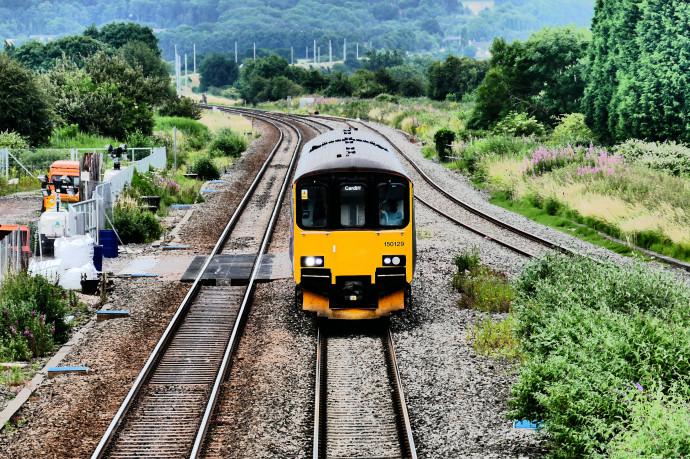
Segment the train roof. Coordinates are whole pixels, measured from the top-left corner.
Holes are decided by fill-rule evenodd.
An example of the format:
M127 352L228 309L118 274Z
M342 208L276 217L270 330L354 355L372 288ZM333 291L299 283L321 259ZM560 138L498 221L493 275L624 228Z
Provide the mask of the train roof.
M337 129L318 136L307 143L302 150L295 175L295 181L307 175L332 172L357 171L373 171L391 173L400 175L410 180L409 176L398 159L393 152L392 146L382 137L369 133L349 128L347 129Z

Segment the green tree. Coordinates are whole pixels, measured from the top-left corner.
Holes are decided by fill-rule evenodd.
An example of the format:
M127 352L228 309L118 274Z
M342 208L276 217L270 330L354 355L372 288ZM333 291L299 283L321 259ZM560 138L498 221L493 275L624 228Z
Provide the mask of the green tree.
M144 76L158 78L169 78L169 70L166 62L161 59L160 54L150 48L146 43L139 41L132 41L125 44L118 50L118 54L125 60L130 67L141 67Z
M561 28L547 28L531 35L525 42L517 40L509 44L503 38L494 40L490 50L492 54L489 70L477 91L477 101L469 123L470 127L488 128L512 111L526 113L543 123L553 125L560 114L578 112L584 92L584 57L591 38L587 31L573 27Z
M312 70L304 73L301 79L301 84L307 92L311 93L323 90L328 86L328 80L320 71L316 70Z
M404 59L405 51L401 49L385 50L377 51L373 49L367 49L365 52L365 58L362 63L362 68L372 71L376 71L380 68L388 68L401 65L404 63Z
M55 110L65 124L77 124L82 131L124 139L127 134L139 131L145 135L150 135L153 127L153 106L169 95L169 81L144 76L141 67L131 68L123 58L99 52L85 60L84 67L80 68L71 60L62 61L47 75L50 82L50 91L55 101Z
M690 4L679 0L662 1L658 0L626 0L618 2L607 2L599 0L595 7L595 16L592 27L593 43L589 55L587 70L587 85L582 108L591 129L606 142L617 142L632 138L646 138L650 140L673 140L690 141L690 96L687 89L690 83L690 53L687 45L690 35L687 25L690 21Z
M435 100L445 100L448 94L454 94L457 100L461 99L464 94L471 92L481 83L489 67L488 61L480 61L465 57L459 58L450 54L444 62L436 62L432 64L428 71L429 84L428 91L429 97Z
M332 97L343 97L352 96L353 90L351 82L345 74L338 72L331 75L330 78L329 84L325 91L325 95Z
M31 71L20 66L4 54L0 54L0 131L13 131L29 140L32 145L39 145L48 139L52 130L52 113L50 99L38 78Z
M112 22L103 26L100 30L94 25L88 26L82 34L102 42L118 50L127 43L135 41L143 42L150 48L160 56L161 54L158 45L158 40L150 27L140 25L133 22Z
M237 79L239 75L239 70L237 65L233 59L222 55L218 53L210 53L199 63L200 83L200 90L205 91L210 87L222 87L232 85Z

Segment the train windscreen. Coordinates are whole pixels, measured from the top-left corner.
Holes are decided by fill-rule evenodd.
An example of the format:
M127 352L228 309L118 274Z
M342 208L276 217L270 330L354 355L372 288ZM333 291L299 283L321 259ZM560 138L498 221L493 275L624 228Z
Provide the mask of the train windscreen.
M405 207L406 187L401 183L387 183L378 186L379 218L379 224L383 227L398 227L402 225L405 220Z
M366 197L366 186L359 184L348 184L340 186L340 225L343 227L361 227L365 225Z
M409 183L393 175L356 173L358 174L325 174L298 181L296 188L296 223L300 228L317 230L360 229L396 229L406 227L411 220L410 209Z
M327 190L324 185L316 184L303 185L300 189L301 205L301 226L307 228L324 228L327 224Z

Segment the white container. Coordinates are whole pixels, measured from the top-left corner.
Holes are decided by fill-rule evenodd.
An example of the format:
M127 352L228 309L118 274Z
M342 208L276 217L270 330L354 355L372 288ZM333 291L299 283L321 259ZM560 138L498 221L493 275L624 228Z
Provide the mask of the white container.
M63 272L62 276L60 277L59 284L62 288L73 290L81 290L81 279L92 280L97 279L97 272L92 262L83 266L70 268Z
M39 220L39 230L42 235L53 238L58 237L69 236L68 218L69 214L67 210L61 208L59 211L50 210L43 213Z
M94 242L92 236L88 235L81 235L68 238L63 237L56 240L54 245L56 258L62 259L62 265L63 269L67 269L80 267L93 262L93 246Z

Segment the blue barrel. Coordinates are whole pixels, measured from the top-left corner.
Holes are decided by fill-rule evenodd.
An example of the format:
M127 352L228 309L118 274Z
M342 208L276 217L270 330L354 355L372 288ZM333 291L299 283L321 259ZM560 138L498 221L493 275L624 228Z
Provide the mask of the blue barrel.
M99 242L102 247L102 253L105 258L118 258L118 243L117 234L116 230L99 230Z
M103 246L98 244L94 244L93 249L94 247L93 262L94 266L97 272L102 272L103 250Z

